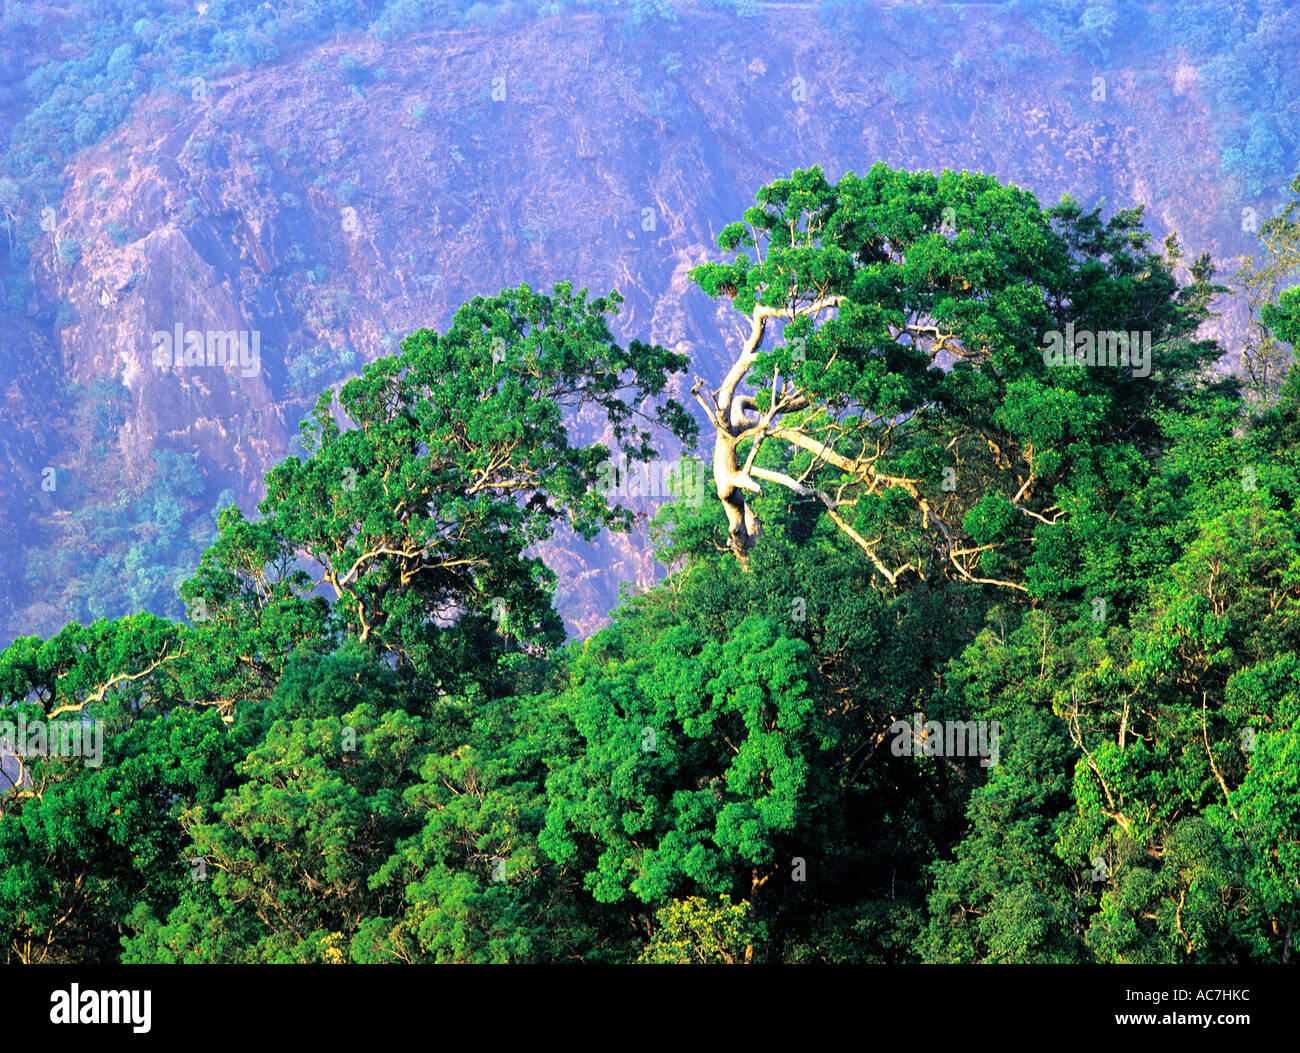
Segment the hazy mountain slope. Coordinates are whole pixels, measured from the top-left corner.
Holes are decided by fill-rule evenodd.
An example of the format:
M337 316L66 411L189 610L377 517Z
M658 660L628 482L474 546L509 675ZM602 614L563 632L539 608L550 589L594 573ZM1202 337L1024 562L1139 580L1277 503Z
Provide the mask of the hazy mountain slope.
M1194 63L1135 48L1137 60L1100 67L1076 53L1065 57L1014 14L940 7L929 30L889 16L865 40L821 24L813 7L767 4L751 21L683 16L677 29L630 39L608 18L584 14L457 31L415 32L383 41L358 33L287 54L253 71L215 76L188 100L154 94L138 103L127 126L73 159L52 226L30 264L35 293L24 315L5 321L0 464L7 544L4 636L54 630L68 618L113 613L125 594L161 608L182 566L200 549L220 492L252 509L264 471L291 450L295 426L318 391L387 351L413 327L443 327L460 301L523 281L542 289L561 279L626 296L622 333L690 351L700 375L714 377L739 329L686 280L688 269L712 253L715 233L740 214L760 185L797 167L820 163L833 176L880 161L907 168L977 168L1030 189L1047 203L1069 190L1088 203L1150 203L1153 229L1177 228L1190 248L1228 255L1252 249L1240 210L1268 211L1269 200L1243 200L1244 183L1222 178L1214 124ZM577 633L600 624L622 580L648 580L653 570L642 540L604 540L594 548L559 539L546 552L561 578L561 610ZM188 329L259 333L260 369L248 377L215 368L164 372L152 365L152 333ZM36 414L35 391L57 392L56 421L33 445L19 429ZM55 466L61 485L47 493L40 472ZM198 457L157 460L159 449Z

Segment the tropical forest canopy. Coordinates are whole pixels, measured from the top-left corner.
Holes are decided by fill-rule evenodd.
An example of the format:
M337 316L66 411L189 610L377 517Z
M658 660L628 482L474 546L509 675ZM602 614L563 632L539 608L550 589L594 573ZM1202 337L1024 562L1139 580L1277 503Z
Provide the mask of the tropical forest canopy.
M1279 962L1291 960L1300 899L1300 372L1248 403L1237 379L1211 370L1223 349L1197 335L1218 292L1212 260L1148 238L1140 210L1086 211L1069 198L1050 208L986 175L910 173L879 165L832 183L816 167L773 182L719 237L720 255L692 273L701 293L736 311L745 333L724 375L694 377L684 356L610 335L620 296L521 287L466 302L444 334L423 329L321 400L302 426L302 452L273 469L257 516L231 508L182 587L186 620L141 614L19 639L0 655L0 689L14 721L102 723L102 757L10 756L0 818L0 932L9 962ZM696 444L711 482L704 501L668 501L651 524L664 581L627 597L607 629L567 645L551 600L555 576L531 549L564 523L585 537L634 522L598 478L611 456L646 461L664 441ZM1051 332L1141 334L1150 364L1046 360ZM1261 303L1261 333L1294 343L1300 308L1291 294ZM604 420L611 447L571 444L567 423L578 411ZM1284 271L1297 220L1293 209L1265 228ZM980 730L978 757L944 748L954 726ZM704 424L667 393L680 376Z

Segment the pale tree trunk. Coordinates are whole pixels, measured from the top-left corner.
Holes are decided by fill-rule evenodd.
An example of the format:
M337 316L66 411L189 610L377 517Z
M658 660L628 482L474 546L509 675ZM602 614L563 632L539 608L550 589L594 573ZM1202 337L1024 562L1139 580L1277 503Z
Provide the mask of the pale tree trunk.
M770 424L775 412L775 405L762 422L746 416L746 400L735 393L753 366L765 336L768 319L774 318L792 319L815 314L843 303L843 296L821 297L805 305L780 308L763 305L756 306L750 317L751 329L740 354L719 387L708 401L700 395L701 380L691 391L709 416L715 430L713 470L716 491L727 519L730 549L743 566L747 564L748 554L759 534L761 525L745 497L745 492L762 493L761 487L751 473L753 455L743 467L737 457L737 448L747 432L759 424Z

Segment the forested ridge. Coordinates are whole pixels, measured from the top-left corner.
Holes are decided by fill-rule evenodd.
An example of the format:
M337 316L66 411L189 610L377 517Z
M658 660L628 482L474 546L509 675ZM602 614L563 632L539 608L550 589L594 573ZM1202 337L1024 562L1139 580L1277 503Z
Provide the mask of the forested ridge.
M700 377L684 355L610 335L620 295L522 286L467 301L444 333L422 330L321 398L301 428L303 451L270 471L258 516L223 510L216 539L182 587L184 622L143 614L18 639L0 655L0 692L13 720L102 729L101 756L9 755L0 807L0 927L8 962L778 962L1215 963L1292 961L1300 891L1300 373L1251 385L1212 369L1224 350L1198 334L1223 286L1208 255L1188 256L1175 235L1153 245L1139 209L1087 210L1068 197L1051 208L987 175L898 171L881 164L832 182L816 167L766 185L691 276L701 293L732 309L745 336L726 374ZM556 576L532 550L563 523L585 538L637 522L607 479L611 458L646 464L669 442L693 449L671 478L708 482L662 505L650 526L665 580L625 596L608 629L568 642L551 599ZM1299 264L1300 197L1262 229L1255 333L1272 363L1300 336L1300 301L1275 287ZM1091 351L1054 365L1043 350L1062 332L1092 334ZM605 422L608 446L571 442L575 414ZM668 397L675 377L686 378L694 407Z

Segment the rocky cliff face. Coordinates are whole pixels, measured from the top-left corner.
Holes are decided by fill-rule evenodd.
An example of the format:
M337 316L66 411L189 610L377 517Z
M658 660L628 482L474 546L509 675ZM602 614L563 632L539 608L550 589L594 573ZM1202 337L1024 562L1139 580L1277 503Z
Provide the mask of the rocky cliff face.
M995 25L957 7L946 14L940 40L884 25L868 49L818 26L815 9L770 5L742 31L722 20L686 19L675 33L636 43L596 16L546 19L508 28L417 34L385 44L358 34L282 58L270 65L197 83L191 98L149 97L115 136L76 157L49 238L34 262L36 297L25 318L6 320L5 375L23 377L2 394L0 527L10 538L35 523L41 532L0 585L15 601L4 635L51 630L68 617L43 589L20 584L45 546L68 545L57 519L94 495L138 492L159 448L195 455L209 499L225 488L251 510L265 471L292 450L296 426L318 391L389 351L412 328L442 328L463 300L523 282L545 290L558 280L626 296L621 332L689 352L700 375L712 377L736 345L739 326L686 279L689 268L714 254L715 233L739 215L765 181L817 163L833 177L883 161L897 167L982 170L1029 189L1047 204L1068 190L1088 204L1150 203L1149 223L1158 235L1176 227L1189 247L1227 257L1254 247L1239 225L1241 191L1222 177L1194 68L1180 64L1098 70L1059 56L1025 25ZM586 634L602 623L622 581L650 582L655 572L643 536L583 543L559 538L545 550L561 581L560 607L574 633ZM221 348L229 333L257 340L258 364L157 366L155 348L179 328ZM72 414L105 382L122 387L121 416L105 427L33 429L43 413L38 392L77 388L59 412ZM45 493L37 481L46 464L71 472L83 489Z

